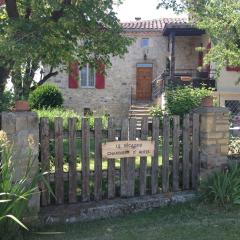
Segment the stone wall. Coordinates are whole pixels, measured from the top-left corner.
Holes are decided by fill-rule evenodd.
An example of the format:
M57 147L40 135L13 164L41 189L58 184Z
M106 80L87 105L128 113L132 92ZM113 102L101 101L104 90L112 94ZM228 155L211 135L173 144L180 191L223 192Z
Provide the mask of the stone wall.
M136 64L143 63L149 63L153 64L153 78L155 78L161 74L166 68L166 60L169 54L168 49L168 39L163 36L161 32L140 32L136 33L128 33L129 36L135 39L133 45L129 47L129 52L122 59L118 57L112 58L112 68L107 69L106 84L105 89L88 89L79 87L79 89L68 89L68 73L61 73L50 80L59 86L63 91L65 102L65 106L73 109L83 115L83 108L90 108L96 115L106 113L118 118L123 118L128 116L128 110L131 103L131 91L133 94L133 98L135 97L136 87ZM176 69L183 69L197 68L197 63L198 55L194 48L200 45L201 38L197 37L177 37L176 42ZM150 45L148 49L141 48L141 38L150 38ZM144 60L144 53L147 53L147 60Z
M229 140L229 129L230 125L229 120L229 113L228 109L224 108L217 108L213 107L209 108L207 107L203 107L195 110L195 112L200 114L200 158L202 170L204 174L204 170L211 170L222 166L227 163L227 159L229 147L228 148Z
M4 112L0 115L1 117L1 129L6 132L9 140L13 146L13 155L12 159L14 167L14 180L17 181L21 179L25 174L30 162L30 155L32 161L31 174L36 174L38 171L39 161L38 157L39 151L39 123L38 118L36 113L30 112ZM30 214L33 218L39 211L40 207L40 198L39 194L35 194L31 200L29 204L30 210Z

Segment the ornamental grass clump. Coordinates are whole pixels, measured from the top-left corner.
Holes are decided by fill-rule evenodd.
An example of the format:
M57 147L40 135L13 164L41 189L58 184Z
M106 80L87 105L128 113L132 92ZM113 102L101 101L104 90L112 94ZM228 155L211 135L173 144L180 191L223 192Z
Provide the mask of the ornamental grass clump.
M35 160L33 156L33 152L36 145L32 136L30 135L28 139L29 147L29 151L27 164L26 169L20 179L15 180L16 174L16 168L12 160L13 152L13 145L8 141L7 135L4 131L0 131L0 152L1 156L0 165L0 235L4 240L21 239L21 230L23 229L28 230L27 226L23 223L23 219L28 213L28 205L30 200L34 194L38 194L38 181L46 182L44 178L45 173L40 173L38 168L37 170L33 168L33 164Z
M200 187L201 199L206 202L215 203L221 206L226 207L227 205L236 204L240 204L240 165L238 164L234 164L229 167L227 167L223 170L218 170L211 174L206 180L202 181Z

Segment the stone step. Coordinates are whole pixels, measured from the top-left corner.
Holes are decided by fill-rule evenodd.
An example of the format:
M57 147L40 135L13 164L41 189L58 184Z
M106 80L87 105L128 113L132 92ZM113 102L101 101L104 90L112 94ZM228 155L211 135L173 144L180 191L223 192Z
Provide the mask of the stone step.
M149 108L143 109L134 109L130 108L129 111L140 112L150 112L150 109Z
M136 126L137 130L140 130L142 125L142 120L144 117L148 117L149 118L149 122L152 122L152 118L150 114L150 112L151 104L140 104L138 105L132 105L129 110L129 119L131 118L135 118L136 120Z
M143 109L150 110L151 107L149 106L131 106L130 109L142 110Z
M133 113L128 115L130 116L128 117L137 118L150 117L152 116L149 114L143 114L145 113L141 114L139 113L137 114Z

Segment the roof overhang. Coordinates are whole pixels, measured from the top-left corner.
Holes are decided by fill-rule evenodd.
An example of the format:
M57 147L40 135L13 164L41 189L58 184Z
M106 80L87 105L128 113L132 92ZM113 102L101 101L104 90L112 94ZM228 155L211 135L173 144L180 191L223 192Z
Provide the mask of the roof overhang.
M163 30L163 34L164 36L168 36L172 33L175 32L175 35L178 36L200 36L204 34L205 34L205 30L203 30L199 29L192 25L186 24L166 24Z

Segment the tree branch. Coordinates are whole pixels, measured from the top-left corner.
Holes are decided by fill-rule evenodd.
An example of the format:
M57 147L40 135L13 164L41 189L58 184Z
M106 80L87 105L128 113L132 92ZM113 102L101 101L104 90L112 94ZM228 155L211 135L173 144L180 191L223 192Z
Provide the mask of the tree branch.
M28 19L30 18L32 11L33 10L29 7L26 8L25 18Z
M43 77L44 78L40 80L35 86L31 87L31 90L33 90L37 88L39 86L43 85L46 81L52 77L56 76L56 74L57 76L59 72L57 71L53 72L53 68L51 66L49 73Z

